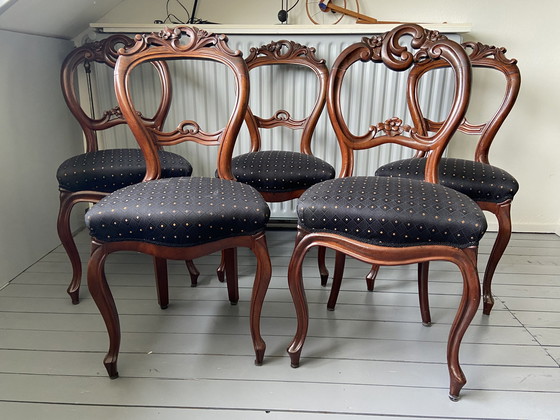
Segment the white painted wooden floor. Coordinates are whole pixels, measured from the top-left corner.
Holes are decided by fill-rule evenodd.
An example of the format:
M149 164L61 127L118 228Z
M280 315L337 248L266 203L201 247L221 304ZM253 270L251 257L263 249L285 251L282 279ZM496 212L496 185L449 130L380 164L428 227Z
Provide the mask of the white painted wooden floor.
M426 418L543 419L560 418L560 239L557 235L515 234L495 277L496 304L490 317L478 313L464 340L460 359L468 380L459 403L448 400L448 376L446 364L446 337L459 300L461 281L457 268L449 263L432 263L430 287L433 327L422 327L417 302L415 266L382 268L373 294L366 291L363 278L369 267L349 259L336 312L325 310L329 289L321 289L314 256L307 257L305 277L312 318L300 368L292 370L285 350L293 335L295 326L294 311L286 284L286 270L295 233L291 231L270 231L268 235L274 273L263 311L262 332L268 346L263 367L255 366L248 324L249 297L255 263L246 251L240 252L240 302L236 307L229 304L225 287L213 275L220 256L215 255L196 261L202 273L198 288L190 288L183 263L170 262L171 305L164 312L157 306L150 258L141 255L121 253L108 257L107 273L121 317L123 336L119 365L120 378L110 381L102 364L108 340L100 315L84 286L80 305L73 306L65 292L71 269L61 246L0 289L0 419L9 419L237 419L295 419ZM489 233L481 245L480 260L483 268L495 234ZM89 253L89 238L84 230L77 236L84 261Z

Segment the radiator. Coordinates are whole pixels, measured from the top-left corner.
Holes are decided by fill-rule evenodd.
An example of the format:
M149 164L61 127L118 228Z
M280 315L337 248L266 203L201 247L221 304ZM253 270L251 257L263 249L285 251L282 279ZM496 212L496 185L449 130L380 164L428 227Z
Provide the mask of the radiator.
M223 92L233 93L233 80L223 66L205 62L185 63L173 62L171 68L173 76L173 105L166 123L166 129L175 128L180 121L191 119L199 122L207 132L223 127L230 112L231 95ZM406 73L395 74L375 65L355 65L348 76L344 87L352 90L352 95L345 95L344 109L349 121L349 127L356 134L365 133L370 125L397 116L410 123L405 96ZM258 114L264 117L281 108L288 110L294 118L301 117L303 112L312 105L317 87L312 73L306 70L288 71L280 65L267 69L257 69L251 72L251 87L250 106ZM439 70L422 82L422 107L432 119L444 118L449 109L453 93L453 79L447 70ZM361 35L322 35L289 35L289 39L316 48L317 57L324 58L329 66L346 46L361 39ZM382 164L412 156L412 150L395 145L384 145L367 151L361 151L356 154L355 175L371 174ZM133 81L132 90L137 108L147 115L155 109L159 95L159 86L153 72L149 67L141 68ZM316 129L312 144L314 154L340 169L340 156L335 136L330 124L325 107ZM174 152L184 155L193 164L195 176L214 176L217 149L188 143L171 147ZM113 76L110 70L95 67L93 86L95 109L111 109L116 103L113 91ZM277 128L263 132L263 147L279 150L299 150L297 134L285 129ZM126 126L120 126L100 134L100 143L103 148L137 147L136 142ZM231 35L229 44L232 49L240 49L246 56L251 46L268 43L288 36L252 35ZM272 219L295 220L295 200L283 203L271 203ZM240 153L249 150L247 129L242 128L234 153ZM193 80L195 88L187 91L180 83L186 78L190 78L189 87ZM451 35L450 38L460 41L460 35Z

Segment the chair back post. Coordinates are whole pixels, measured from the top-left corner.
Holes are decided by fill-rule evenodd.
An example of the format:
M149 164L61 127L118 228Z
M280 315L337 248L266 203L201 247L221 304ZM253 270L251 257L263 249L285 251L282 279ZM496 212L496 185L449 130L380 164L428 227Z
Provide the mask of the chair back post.
M300 152L311 155L311 140L316 126L325 104L329 70L324 59L317 58L315 54L315 48L302 45L293 41L280 40L258 47L252 47L246 59L249 71L259 67L273 65L284 65L303 66L313 71L317 78L319 90L311 112L305 118L295 121L287 110L277 110L272 118L264 119L256 115L249 109L245 120L248 127L251 140L251 152L260 151L261 141L260 128L270 128L282 126L292 129L302 129L303 131L300 142Z
M475 151L475 161L489 164L489 149L498 131L509 114L515 103L520 89L521 81L520 73L516 59L509 59L505 56L506 48L485 45L481 43L470 42L462 44L466 49L471 51L469 55L473 67L491 68L501 72L505 76L506 82L505 93L502 101L497 111L488 122L477 127L480 135ZM466 124L462 124L459 129L463 131L467 132Z
M248 69L240 51L232 51L227 44L227 36L209 33L192 27L179 27L172 29L165 29L158 33L136 35L133 47L120 49L115 69L115 88L117 99L123 115L141 148L146 161L146 174L144 181L158 179L161 175L161 166L157 152L158 147L173 145L186 141L194 141L200 144L219 146L217 162L218 177L226 179L233 179L231 171L231 161L234 145L247 109L249 94L249 82ZM160 128L146 125L135 108L129 93L130 76L133 69L142 63L163 61L166 60L204 60L222 63L231 70L235 81L236 99L230 119L224 128L212 133L203 131L197 122L190 120L184 120L172 132L164 132Z
M436 183L438 179L437 167L442 154L450 139L463 120L470 99L471 79L471 67L467 54L460 45L435 31L427 30L415 24L403 24L384 34L362 39L362 41L349 46L338 57L331 70L327 101L328 112L341 149L342 159L341 177L352 175L354 162L353 151L366 149L387 143L394 143L423 152L427 157L425 181ZM362 135L356 135L351 132L342 114L341 100L343 79L349 67L357 61L383 63L388 69L400 72L419 67L430 66L433 61L443 61L454 71L455 89L450 111L447 118L435 132L429 134L421 127L405 125L400 117L394 117L382 122L370 125L368 132ZM414 91L407 89L407 96L415 95ZM408 98L409 106L416 98ZM408 37L413 39L409 42L405 42Z
M86 152L98 151L97 131L106 129L116 125L125 123L117 108L106 110L100 118L96 119L86 114L81 105L79 99L79 95L76 89L76 74L80 65L86 66L86 72L91 71L90 65L94 62L104 64L112 68L114 67L117 56L116 47L119 45L130 46L134 43L132 39L124 35L118 34L99 41L88 43L76 48L68 54L63 63L61 69L61 75L60 79L63 96L69 109L80 125L84 133L86 141Z
M88 43L73 50L64 60L61 70L61 85L63 96L71 112L80 125L84 133L86 142L86 152L94 152L99 150L97 132L122 124L126 123L118 106L103 111L102 115L98 118L88 115L80 104L79 95L76 89L76 74L80 65L84 65L87 72L91 72L91 63L97 63L104 64L114 69L118 55L118 49L122 47L126 48L134 45L134 40L123 34L116 34L99 41ZM157 127L162 126L169 112L171 100L171 90L169 71L165 63L153 63L160 79L162 97L155 114L151 117L142 116L144 123Z
M505 81L505 89L503 98L496 112L485 123L472 124L465 117L458 130L466 134L478 136L474 159L478 162L489 164L489 149L498 131L509 114L515 103L520 89L521 79L516 59L508 59L505 55L506 49L502 47L497 47L475 42L466 42L462 44L464 50L469 51L469 58L473 68L483 68L497 71L503 74ZM413 119L418 127L422 127L423 132L438 130L442 122L435 122L423 117L420 105L417 101L409 104ZM437 68L448 67L446 62L433 62L428 67L413 69L410 74L408 83L410 91L418 89L420 79L428 72Z

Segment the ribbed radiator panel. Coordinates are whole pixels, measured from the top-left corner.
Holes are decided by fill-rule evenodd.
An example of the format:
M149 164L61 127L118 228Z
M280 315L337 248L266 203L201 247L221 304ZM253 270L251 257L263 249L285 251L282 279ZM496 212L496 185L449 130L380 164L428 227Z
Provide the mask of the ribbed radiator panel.
M228 70L222 65L200 61L187 63L175 62L171 64L173 91L173 104L165 128L170 130L183 120L196 120L207 132L222 128L230 113L235 87ZM395 116L402 117L405 123L410 123L405 97L406 73L387 72L382 66L354 65L346 77L343 89L353 94L343 95L343 108L351 130L356 134L365 134L369 126ZM300 117L312 107L317 89L315 78L311 71L274 66L266 69L257 69L251 72L251 90L250 105L256 114L266 117L279 109L288 110L294 118ZM444 118L449 109L453 93L453 81L448 71L438 70L424 79L421 87L423 108L431 119ZM132 93L138 108L147 116L155 112L160 94L159 83L151 66L142 66L133 76ZM411 150L395 145L385 145L371 150L359 152L356 156L355 175L372 174L376 168L388 162L413 156ZM361 38L355 35L291 35L290 39L316 48L318 57L324 58L330 66L342 49ZM340 167L340 155L335 137L325 109L316 128L312 146L315 155L333 164L338 171ZM213 176L216 164L216 148L186 143L169 148L187 157L194 167L194 176ZM115 106L112 71L96 67L93 87L96 109L108 109ZM282 150L299 150L297 132L278 128L263 132L263 148ZM125 125L100 134L100 141L103 148L137 147L135 140ZM271 42L270 35L230 35L230 46L247 54L251 46ZM295 200L287 203L271 203L272 217L279 219L295 219ZM235 151L239 153L249 150L248 132L243 126Z

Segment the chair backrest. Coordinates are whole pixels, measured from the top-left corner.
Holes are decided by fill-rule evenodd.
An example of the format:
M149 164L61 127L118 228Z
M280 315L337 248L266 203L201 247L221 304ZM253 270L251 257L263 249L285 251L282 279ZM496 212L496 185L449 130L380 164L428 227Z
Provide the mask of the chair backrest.
M96 132L126 123L118 106L102 111L102 115L98 118L86 112L81 105L79 93L77 86L77 77L80 66L84 66L85 73L88 80L88 84L91 88L91 68L93 63L99 63L114 68L118 55L117 50L122 47L131 47L136 42L125 35L117 34L99 41L84 44L70 52L63 62L61 72L61 85L64 98L70 110L79 123L85 135L87 152L97 151L99 146ZM142 116L144 123L158 127L162 126L169 111L171 96L171 86L169 82L169 72L165 63L155 62L154 66L160 78L162 91L161 100L157 109L152 117ZM94 92L87 92L91 95Z
M499 72L505 77L505 90L503 98L496 112L485 122L477 124L471 124L465 116L458 130L466 134L478 136L474 160L483 163L489 163L488 157L490 147L499 129L515 104L520 88L521 81L519 68L515 59L508 59L505 55L507 49L487 45L477 42L467 42L462 44L465 49L470 52L469 57L473 68L482 68ZM418 89L421 78L429 71L437 68L446 67L446 62L433 62L428 66L411 71L409 81L411 89ZM419 103L415 101L412 105L419 124L427 131L437 130L441 126L441 122L435 122L424 117Z
M325 104L328 79L328 68L325 64L325 60L317 58L315 54L315 48L305 46L295 42L286 40L280 40L255 48L251 48L246 60L249 70L265 66L275 66L282 65L286 68L290 66L296 66L308 68L314 73L317 79L317 90L314 103L305 117L301 119L293 119L292 115L285 109L277 110L272 116L265 118L255 115L250 108L246 117L246 122L250 135L252 152L260 151L261 145L261 135L260 128L269 129L276 127L286 127L293 130L303 130L300 139L300 152L311 155L311 142L314 131ZM294 89L294 86L285 86L285 89Z
M388 143L395 143L425 153L427 161L424 179L434 183L438 181L437 167L442 154L451 137L464 119L470 97L471 81L471 66L467 55L462 46L435 31L427 30L416 24L403 24L384 34L374 36L370 38L364 37L361 42L354 43L341 52L331 68L327 101L328 112L341 149L342 159L341 177L352 175L354 164L354 151L366 149ZM357 62L370 62L383 64L389 71L397 72L412 71L416 68L423 68L441 60L454 71L455 88L449 114L436 131L423 133L422 127L414 127L403 123L404 116L396 116L381 122L370 124L367 133L360 135L352 133L343 112L341 101L343 81L348 69ZM415 101L416 91L407 88L407 102Z
M233 51L229 48L226 36L213 34L196 28L186 27L177 27L164 29L158 33L136 35L133 47L119 49L119 56L115 68L115 91L120 108L144 155L146 162L146 173L144 181L156 179L161 176L161 166L157 152L158 147L173 145L187 141L193 141L200 144L218 146L217 169L218 177L226 179L234 179L231 170L231 162L234 145L248 107L249 89L249 80L248 69L240 51ZM235 89L231 113L225 127L213 132L205 132L195 120L182 120L173 131L144 124L136 108L129 88L131 72L142 63L164 61L166 60L203 60L223 64L233 76ZM188 91L183 91L181 97L188 96ZM190 82L186 76L186 89Z

